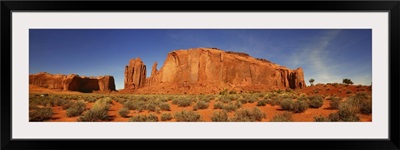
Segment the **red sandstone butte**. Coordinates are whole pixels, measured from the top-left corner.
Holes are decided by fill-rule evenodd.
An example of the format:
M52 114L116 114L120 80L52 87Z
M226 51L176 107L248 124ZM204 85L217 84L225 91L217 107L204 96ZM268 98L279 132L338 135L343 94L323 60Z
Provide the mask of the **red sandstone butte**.
M258 90L288 88L293 89L306 87L302 68L298 68L294 70L289 69L264 59L254 58L245 53L225 51L214 48L194 48L187 50L177 50L169 52L163 66L158 71L156 61L153 65L151 76L146 79L146 67L139 58L132 59L125 70L125 88L133 86L136 91L140 93L214 93L218 92L222 89L253 90Z
M50 89L54 89L68 91L90 92L97 91L105 92L108 91L115 91L115 82L113 76L107 76L87 77L81 76L74 74L67 75L59 74L52 74L45 72L39 72L41 73L29 75L29 84Z

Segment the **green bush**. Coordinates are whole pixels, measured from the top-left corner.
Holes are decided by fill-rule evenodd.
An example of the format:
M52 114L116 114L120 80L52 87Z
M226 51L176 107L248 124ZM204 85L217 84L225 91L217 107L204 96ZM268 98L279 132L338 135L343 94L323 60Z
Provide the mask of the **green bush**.
M294 101L293 107L291 111L293 111L295 113L299 113L303 112L309 108L307 107L309 107L307 102L298 100L295 102Z
M130 110L128 108L124 107L120 109L119 112L118 112L121 117L127 118L130 112Z
M247 109L249 108L242 109L238 109L240 110L235 111L234 117L230 120L232 121L237 122L251 122L260 121L264 118L266 118L266 114L261 111L258 107L254 107L253 109Z
M108 120L108 117L109 103L111 103L111 100L105 98L103 99L97 100L91 109L83 113L78 119L78 121L85 122L93 122L101 120Z
M170 111L170 105L166 102L164 102L160 104L160 106L161 110L166 111Z
M253 103L257 101L258 101L258 96L256 95L251 95L246 98L248 101L248 103Z
M208 103L204 101L197 101L197 102L194 106L194 108L193 106L194 110L201 109L207 109L209 107L209 103Z
M281 109L286 110L290 110L288 111L293 110L294 104L293 100L291 99L285 99L280 102Z
M228 122L228 115L226 111L214 111L212 116L211 119L213 122Z
M333 113L329 114L328 119L330 122L337 122L341 121L340 117L338 112Z
M70 107L66 110L66 113L68 117L73 117L81 115L86 109L86 105L84 101L79 101L77 102L76 102Z
M151 113L147 116L147 120L145 121L150 122L158 122L158 116L152 113Z
M154 112L155 112L157 108L156 104L152 103L147 103L145 106L147 110Z
M309 97L310 101L309 106L311 108L320 108L323 104L323 98L320 96L311 96Z
M235 94L232 94L227 96L231 102L232 101L236 100L240 97L239 96Z
M357 109L357 112L360 112L364 114L371 114L372 112L372 99L368 94L363 92L364 93L358 93L353 96L349 97L349 98L346 102L350 103L351 105Z
M140 115L136 115L129 118L129 122L147 122L147 116L142 114L138 114Z
M53 115L53 110L50 108L39 108L37 107L32 110L34 111L30 111L29 114L29 121L45 121L51 119L51 118Z
M128 100L124 103L124 107L125 107L131 110L135 110L142 111L146 108L145 103L146 102L135 100Z
M214 105L214 109L223 109L224 105L223 103L219 102L215 102Z
M192 101L190 98L186 97L180 97L175 99L171 102L174 104L179 106L180 107L186 107L191 105Z
M243 104L244 104L248 103L248 99L241 97L240 97L236 100L242 103Z
M177 122L194 122L201 121L201 116L197 112L191 111L181 110L183 111L177 112L176 112L174 116Z
M148 116L141 114L134 116L132 116L129 120L129 122L158 122L158 117L155 115L151 113Z
M229 102L228 104L224 105L222 109L228 112L234 111L238 109L238 107L239 109L241 105L240 102L236 102L236 103Z
M340 98L338 98L332 97L330 103L330 108L333 109L338 109L341 102Z
M224 89L223 91L219 92L220 95L224 95L228 94L228 89Z
M71 107L74 103L75 102L71 101L67 100L69 101L65 101L60 105L62 105L62 109L66 110L67 109Z
M287 112L283 112L285 113L274 115L273 118L269 121L272 122L291 122L293 121L292 114L293 113Z
M321 116L314 116L314 121L317 122L331 122L329 118L325 117L320 115Z
M273 99L268 99L267 102L267 104L270 104L271 106L280 105L280 103L281 101L276 98L271 98Z
M260 100L257 102L257 106L266 106L267 102L267 100L263 99L264 100Z
M360 107L360 112L363 114L371 114L372 112L372 99L367 99L369 100L363 101L361 102Z
M348 121L353 122L358 121L360 120L358 116L357 115L357 108L352 105L348 103L344 102L339 105L339 109L338 114L341 121Z
M227 103L231 102L231 98L229 96L225 95L221 96L220 95L219 101L224 102L222 103Z
M161 116L161 120L163 121L167 121L172 119L173 117L171 113L163 113Z

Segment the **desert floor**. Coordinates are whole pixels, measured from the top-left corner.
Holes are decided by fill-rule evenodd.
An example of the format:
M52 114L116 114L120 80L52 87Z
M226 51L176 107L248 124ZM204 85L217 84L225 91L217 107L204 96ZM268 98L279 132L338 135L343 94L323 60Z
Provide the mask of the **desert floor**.
M317 84L319 85L310 86L306 88L297 90L249 93L245 95L232 93L219 94L207 96L201 95L145 95L110 93L84 93L65 91L56 91L38 87L30 86L30 115L37 108L52 108L51 117L41 120L34 120L37 121L62 122L78 122L80 116L92 109L98 99L107 98L109 101L107 111L107 119L101 119L95 121L116 122L129 122L131 117L140 115L147 116L151 114L158 117L157 121L173 122L177 121L175 116L176 112L183 112L181 110L192 111L201 116L197 121L211 122L214 112L226 110L223 108L214 108L215 104L219 103L224 105L224 107L230 104L236 104L240 101L240 106L231 110L225 111L229 118L234 118L237 111L243 109L250 109L257 108L265 114L265 118L257 121L266 122L270 122L273 117L290 111L291 117L290 121L297 122L315 122L314 117L322 116L328 118L330 114L338 112L340 108L332 109L330 105L332 96L340 98L341 103L346 102L350 97L352 98L358 93L364 93L371 97L372 86L349 85L337 84ZM316 96L322 97L323 105L318 108L307 108L304 112L296 113L289 110L284 110L278 103L283 99L291 99L295 101L299 100L301 97ZM67 117L67 106L68 101L75 103L80 100L83 101L86 107L83 112L76 116ZM140 103L143 108L137 109L129 109L127 116L123 117L118 113L121 109L128 106L127 101L134 99L132 103L138 102L140 98L146 99L144 103ZM372 122L372 113L368 114L357 112L356 114L359 118L359 122ZM178 99L184 97L191 101L189 106L178 106L177 102L174 103L174 99ZM203 100L208 104L208 108L202 109L195 109L197 102ZM169 110L160 109L159 103L168 103ZM173 119L162 119L162 114L168 114L169 112ZM261 100L268 100L267 104L257 106ZM229 97L231 94L233 98L226 101L222 100L224 96ZM253 96L255 99L246 102L246 96L249 97ZM152 109L144 107L150 107L151 103L155 103L155 108ZM277 103L273 104L272 99L276 99ZM242 100L238 99L242 96Z

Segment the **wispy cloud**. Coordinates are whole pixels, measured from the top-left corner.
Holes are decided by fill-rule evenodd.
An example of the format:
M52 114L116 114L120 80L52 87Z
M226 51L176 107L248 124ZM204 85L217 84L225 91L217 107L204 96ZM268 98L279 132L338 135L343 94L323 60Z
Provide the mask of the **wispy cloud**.
M305 78L308 82L308 79L313 78L315 79L317 83L328 83L340 79L337 70L339 66L338 64L333 64L331 59L329 50L327 50L328 47L335 38L340 34L340 30L330 30L320 37L315 40L315 43L311 43L307 46L300 50L295 53L292 53L291 58L291 66L297 66L302 67L305 71Z

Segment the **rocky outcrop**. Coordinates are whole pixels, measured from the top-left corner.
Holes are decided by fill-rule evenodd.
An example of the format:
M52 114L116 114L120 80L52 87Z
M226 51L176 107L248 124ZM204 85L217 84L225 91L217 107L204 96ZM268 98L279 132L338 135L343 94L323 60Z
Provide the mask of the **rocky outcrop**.
M215 88L214 92L224 88L241 89L258 89L262 90L276 88L292 88L290 89L302 88L306 86L302 68L298 68L294 70L289 69L264 59L254 58L245 53L225 51L214 48L194 48L187 50L176 50L169 53L163 65L159 71L156 69L157 63L153 65L151 76L146 81L146 87L140 91L155 91L170 90L174 88L180 89L176 91L186 91L182 89L187 89L187 91L193 91L194 89L206 91L213 91L210 89ZM206 85L214 85L208 88ZM145 65L137 65L139 67ZM162 87L161 89L156 87Z
M158 79L159 74L159 70L158 72L157 67L158 63L156 62L155 61L152 67L151 76L147 78L146 79L146 84L144 85L149 86L150 86L158 83L159 81L159 77Z
M146 78L146 67L140 58L135 58L137 59L132 59L130 60L128 65L125 67L124 80L124 89L137 89L145 86Z
M108 76L86 77L82 77L78 75L74 74L67 75L57 74L50 74L45 72L41 72L41 73L29 75L29 84L41 87L45 87L45 88L61 90L68 91L91 92L96 91L103 91L101 92L110 91L115 91L115 84L113 76Z

